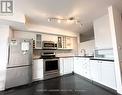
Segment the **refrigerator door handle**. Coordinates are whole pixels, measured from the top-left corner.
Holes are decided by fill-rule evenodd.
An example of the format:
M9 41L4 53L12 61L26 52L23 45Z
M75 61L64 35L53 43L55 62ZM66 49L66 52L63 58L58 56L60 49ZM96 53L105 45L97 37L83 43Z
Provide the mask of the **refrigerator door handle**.
M8 47L8 63L7 63L9 66L10 54L10 44Z

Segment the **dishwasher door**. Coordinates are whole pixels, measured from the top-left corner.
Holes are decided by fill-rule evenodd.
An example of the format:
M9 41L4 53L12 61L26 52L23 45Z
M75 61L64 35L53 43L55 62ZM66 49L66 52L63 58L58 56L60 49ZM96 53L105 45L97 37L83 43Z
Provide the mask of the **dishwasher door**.
M22 67L8 68L7 70L6 79L6 83L5 88L7 89L13 87L24 85L32 82L32 67L30 66L22 66Z

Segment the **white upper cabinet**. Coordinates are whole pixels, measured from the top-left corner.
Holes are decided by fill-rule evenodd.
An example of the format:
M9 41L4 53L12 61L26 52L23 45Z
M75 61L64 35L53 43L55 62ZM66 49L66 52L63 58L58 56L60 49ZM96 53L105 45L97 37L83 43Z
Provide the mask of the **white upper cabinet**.
M68 49L72 49L73 47L73 39L70 37L66 37L66 48Z
M42 34L40 33L38 33L26 32L20 31L14 31L14 37L17 38L29 39L33 39L33 48L36 49L42 49Z
M95 20L93 24L94 24L94 29L95 41L95 45L96 49L103 49L108 48L112 48L112 41L110 27L109 18L108 14L106 15L105 15Z
M42 41L52 41L56 43L57 43L57 35L46 34L42 34Z
M73 47L73 38L65 36L58 36L58 49L72 49Z
M62 49L63 47L63 38L64 37L60 36L58 38L58 44L57 42L58 48L58 49Z
M74 41L75 41L74 37L65 36L61 36L49 34L38 33L26 32L19 31L15 31L14 33L14 37L16 38L20 38L33 39L33 48L36 49L42 49L42 42L45 41L54 41L52 42L57 43L58 49L69 49L67 50L71 49L70 50L74 48L75 47L77 47L73 45Z
M33 42L33 48L38 49L42 49L42 38L41 34L35 34L35 38Z
M90 60L90 63L91 67L90 65L91 73L91 78L92 80L97 82L100 83L101 83L101 63L98 62L100 61L94 60Z

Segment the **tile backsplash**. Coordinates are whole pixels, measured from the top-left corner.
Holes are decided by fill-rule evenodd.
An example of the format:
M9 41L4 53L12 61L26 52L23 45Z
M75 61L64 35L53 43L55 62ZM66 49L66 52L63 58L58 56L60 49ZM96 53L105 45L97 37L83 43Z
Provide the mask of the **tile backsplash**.
M58 57L71 56L73 56L78 55L77 50L49 50L49 52L52 52L50 51L55 52L57 58ZM38 50L33 50L33 59L40 58L41 57L41 53L45 51L45 50L40 50L36 49ZM47 51L48 50L46 50L46 51Z

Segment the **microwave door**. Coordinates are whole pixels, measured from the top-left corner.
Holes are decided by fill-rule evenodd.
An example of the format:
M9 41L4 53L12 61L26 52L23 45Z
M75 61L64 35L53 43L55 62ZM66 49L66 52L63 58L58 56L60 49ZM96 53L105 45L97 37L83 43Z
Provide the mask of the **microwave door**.
M43 49L56 49L55 44L54 42L43 42Z

